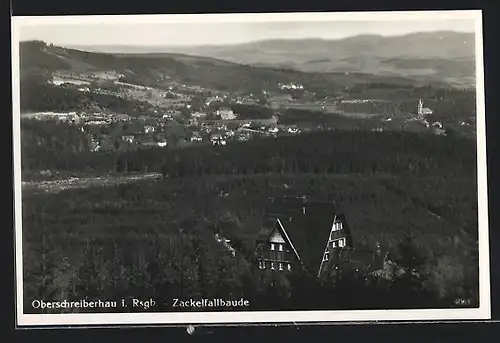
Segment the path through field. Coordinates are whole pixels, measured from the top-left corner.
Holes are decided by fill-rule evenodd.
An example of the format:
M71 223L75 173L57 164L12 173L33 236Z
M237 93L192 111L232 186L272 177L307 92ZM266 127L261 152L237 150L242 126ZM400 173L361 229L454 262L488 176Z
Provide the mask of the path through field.
M41 191L46 192L56 193L66 189L94 187L103 187L112 186L118 184L150 179L157 179L163 176L159 173L147 173L143 174L127 175L117 176L111 175L107 176L91 177L74 177L60 180L42 181L36 181L22 182L22 190L28 190L37 192Z

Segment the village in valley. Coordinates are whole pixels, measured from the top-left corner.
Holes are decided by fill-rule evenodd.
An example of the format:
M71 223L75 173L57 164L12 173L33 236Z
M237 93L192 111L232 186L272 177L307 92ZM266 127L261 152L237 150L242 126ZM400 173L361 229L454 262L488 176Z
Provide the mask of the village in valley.
M385 130L406 129L414 131L427 131L439 135L446 134L446 127L438 121L429 122L426 116L434 113L431 109L423 107L423 98L416 103L413 112L390 115L383 111L388 100L346 98L342 97L317 100L314 93L308 92L302 85L293 83L279 84L280 93L263 90L260 94L234 94L168 80L161 89L128 83L124 76L116 72L68 72L60 71L54 73L49 83L56 87L71 89L86 93L102 94L140 101L149 105L142 114L119 113L100 108L83 111L23 113L21 117L42 120L58 120L79 126L81 131L87 133L90 141L91 151L126 150L152 146L165 147L184 147L196 144L226 145L231 142L241 142L260 137L294 135L315 130L336 130L336 125L307 125L282 123L280 119L286 109L302 110L344 115L351 118L372 118L371 130L381 132ZM457 123L464 127L474 125L473 119ZM244 109L245 115L238 113L238 109Z

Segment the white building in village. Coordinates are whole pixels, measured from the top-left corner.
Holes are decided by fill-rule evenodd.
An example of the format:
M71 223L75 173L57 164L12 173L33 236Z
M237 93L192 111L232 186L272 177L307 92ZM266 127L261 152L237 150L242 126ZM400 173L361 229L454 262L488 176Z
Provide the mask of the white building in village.
M216 113L218 115L224 120L231 120L236 118L236 116L231 109L224 107L219 109L218 109Z

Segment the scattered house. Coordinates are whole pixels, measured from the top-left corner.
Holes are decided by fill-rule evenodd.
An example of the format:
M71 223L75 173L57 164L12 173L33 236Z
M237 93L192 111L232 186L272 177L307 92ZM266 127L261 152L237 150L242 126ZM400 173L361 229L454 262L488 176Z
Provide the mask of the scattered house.
M192 115L193 118L205 118L207 115L207 113L203 112L194 112Z
M206 99L206 104L208 107L211 103L218 102L223 102L223 98L219 97L220 96L216 96L214 97L210 97Z
M279 85L280 89L285 89L289 90L294 89L303 89L305 88L301 85L292 83L286 84L282 84L280 83Z
M443 126L439 121L435 121L432 125L435 129L436 128L442 129L443 127Z
M159 147L166 147L167 145L167 141L158 141L157 144Z
M288 133L295 134L299 132L300 131L296 128L293 128L291 127L287 129Z
M202 140L202 138L199 133L200 132L194 131L190 139L191 142L201 142Z
M165 112L162 117L165 119L171 119L177 117L179 117L183 114L178 110L169 110Z
M247 132L242 132L244 133L239 133L237 139L240 141L247 141L251 139L251 134Z
M101 148L101 147L99 143L100 142L95 141L91 141L89 144L90 151L95 152L99 151Z
M107 124L107 121L103 120L93 120L91 121L87 121L86 124L89 125L94 125L101 126Z
M122 140L130 143L133 143L135 139L135 136L133 135L122 135Z
M337 211L335 204L328 202L308 201L305 197L290 198L286 197L278 200L271 199L271 203L262 224L262 228L256 240L256 261L260 269L267 269L288 272L301 269L320 278L329 275L334 275L343 270L351 269L356 272L363 272L368 274L384 268L387 254L378 247L374 251L355 249L353 239L348 225L345 216Z
M216 111L216 114L222 118L224 120L231 120L236 118L236 116L231 109L230 109L226 107L222 107Z
M145 125L144 128L144 132L147 133L151 133L155 131L155 127L152 125Z
M238 104L249 105L257 105L258 103L258 101L254 99L248 98L243 98L236 100L237 105Z
M215 240L219 243L223 245L225 249L229 251L234 258L236 256L236 252L234 248L230 245L230 240L216 233L215 236Z
M210 140L213 146L214 145L226 145L226 140L223 138L221 134L217 133L218 134L213 134L210 136Z

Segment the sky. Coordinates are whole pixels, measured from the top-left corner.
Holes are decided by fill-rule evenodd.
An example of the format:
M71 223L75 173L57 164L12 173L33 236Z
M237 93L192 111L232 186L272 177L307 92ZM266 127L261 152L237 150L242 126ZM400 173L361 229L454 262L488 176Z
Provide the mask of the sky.
M100 23L61 24L21 25L19 33L20 41L33 40L42 40L46 42L64 46L87 45L174 46L224 45L271 39L290 39L311 38L336 39L363 34L377 34L386 36L401 35L414 32L447 31L474 32L474 21L467 19L440 19L442 20L386 21L328 21L320 22L316 21L306 22L302 21L290 22L253 22L157 23L140 23L128 24L118 23L108 24Z

